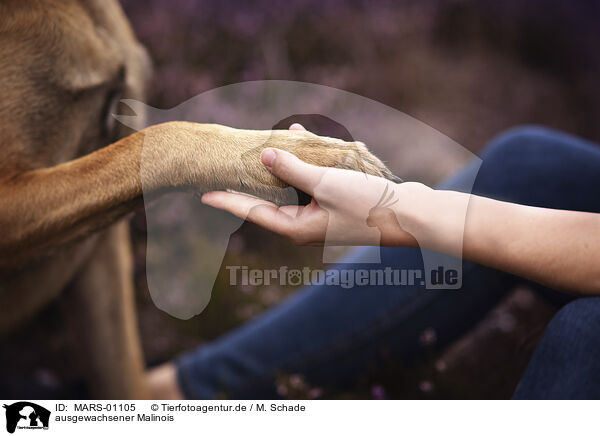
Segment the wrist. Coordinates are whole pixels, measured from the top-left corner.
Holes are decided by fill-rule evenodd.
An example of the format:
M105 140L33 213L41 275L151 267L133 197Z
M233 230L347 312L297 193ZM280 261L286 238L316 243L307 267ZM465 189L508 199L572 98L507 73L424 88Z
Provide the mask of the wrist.
M167 189L186 189L203 185L205 173L202 167L209 158L206 152L208 148L208 135L203 125L189 122L168 122L147 127L136 134L141 136L142 146L140 157L140 172L145 191Z
M428 215L424 208L425 205L430 204L429 198L434 190L423 184L416 182L405 182L400 184L389 184L394 187L397 200L391 208L393 211L399 227L394 234L392 243L387 245L411 246L416 247L422 246L424 240L423 234L426 223L424 217Z
M408 182L398 185L398 195L400 199L395 206L395 210L398 221L403 230L409 233L416 241L419 247L443 252L459 256L461 255L466 216L470 195L454 191L436 190L419 183Z

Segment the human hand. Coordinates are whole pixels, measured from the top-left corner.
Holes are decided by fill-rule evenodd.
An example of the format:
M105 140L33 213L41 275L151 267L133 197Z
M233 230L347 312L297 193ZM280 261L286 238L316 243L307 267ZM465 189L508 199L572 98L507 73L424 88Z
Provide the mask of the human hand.
M307 206L277 206L270 202L243 194L230 192L208 192L201 197L203 203L232 213L277 233L288 237L300 245L416 245L416 239L401 227L402 217L401 206L417 185L429 190L423 185L411 183L397 184L382 178L350 170L320 167L304 162L292 154L279 149L269 148L262 152L261 161L272 174L313 197ZM299 125L292 125L291 130L304 129Z

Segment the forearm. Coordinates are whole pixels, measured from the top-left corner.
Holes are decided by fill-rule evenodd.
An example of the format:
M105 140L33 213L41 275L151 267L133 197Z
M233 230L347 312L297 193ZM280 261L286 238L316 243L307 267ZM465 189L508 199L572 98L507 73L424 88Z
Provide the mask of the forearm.
M465 227L464 248L465 258L533 280L556 289L588 294L600 294L600 214L539 208L497 201L472 195Z
M419 194L415 194L419 199L412 211L409 205L404 204L405 212L399 212L407 228L422 247L458 255L472 261L530 279L556 289L591 294L600 294L600 214L548 209L525 206L452 191L438 191L425 189Z
M266 142L269 138L269 131L241 131L217 125L180 122L172 122L149 127L85 156L48 168L44 168L13 175L0 181L0 227L5 230L5 235L0 241L0 266L20 264L55 246L69 242L98 230L115 222L142 204L142 199L170 190L242 189L241 181L248 178L252 171L243 171L244 153ZM273 178L264 168L260 167L264 179L259 185L273 184Z
M0 263L19 263L47 248L72 240L110 224L134 209L140 202L142 194L142 184L140 176L140 163L144 134L137 133L84 157L52 167L21 173L0 182L0 224L5 231L0 246ZM157 188L163 181L157 179Z

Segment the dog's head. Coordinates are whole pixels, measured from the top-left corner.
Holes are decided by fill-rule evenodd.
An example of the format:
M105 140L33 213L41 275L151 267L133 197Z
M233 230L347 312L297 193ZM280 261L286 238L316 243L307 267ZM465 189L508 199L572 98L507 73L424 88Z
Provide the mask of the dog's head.
M106 145L126 133L111 115L121 98L142 99L150 70L150 62L145 50L136 39L117 0L38 0L32 3L19 0L5 0L0 3L0 126L0 147L3 156L0 165L2 175L57 164Z

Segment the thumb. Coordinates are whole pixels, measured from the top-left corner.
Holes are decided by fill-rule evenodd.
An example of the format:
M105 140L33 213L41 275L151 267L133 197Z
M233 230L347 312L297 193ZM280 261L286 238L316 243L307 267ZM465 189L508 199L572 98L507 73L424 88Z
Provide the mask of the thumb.
M306 163L291 153L279 149L271 148L267 148L261 152L261 161L272 173L272 174L291 185L310 195L314 195L314 188L320 181L326 169Z

